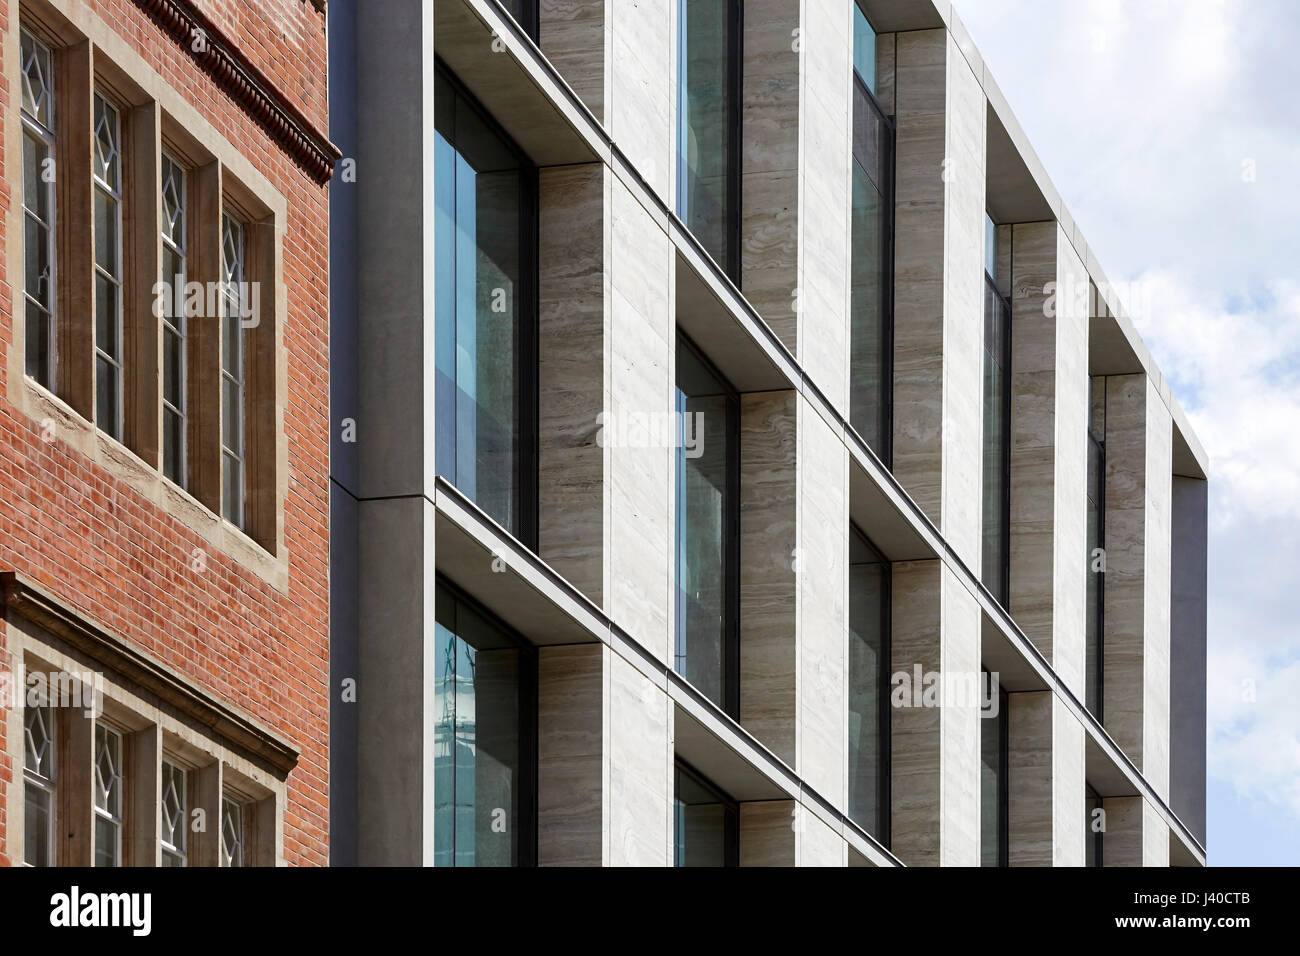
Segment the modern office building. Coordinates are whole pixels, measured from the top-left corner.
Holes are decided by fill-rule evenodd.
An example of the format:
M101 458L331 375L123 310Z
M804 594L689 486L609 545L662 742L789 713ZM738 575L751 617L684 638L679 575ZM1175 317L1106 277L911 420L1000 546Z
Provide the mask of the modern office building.
M4 0L0 5L2 161L0 165L0 354L0 865L324 865L328 860L328 236L328 181L338 156L326 138L326 4L301 0Z
M331 133L350 172L331 184L331 686L356 690L333 703L329 853L334 864L529 865L1204 865L1206 454L947 0L334 0L329 4Z

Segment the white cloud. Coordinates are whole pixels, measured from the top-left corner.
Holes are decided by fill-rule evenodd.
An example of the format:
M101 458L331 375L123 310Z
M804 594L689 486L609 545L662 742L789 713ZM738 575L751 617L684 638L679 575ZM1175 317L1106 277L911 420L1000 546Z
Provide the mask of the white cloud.
M1294 91L1300 87L1300 5L1291 0L1074 0L1055 4L1036 0L953 0L1071 212L1112 280L1142 284L1128 306L1158 365L1171 382L1211 460L1208 712L1210 776L1229 781L1237 795L1263 808L1270 826L1295 828L1300 819L1300 427L1300 228L1300 188L1300 125L1295 122ZM1242 697L1245 680L1254 681L1255 702Z

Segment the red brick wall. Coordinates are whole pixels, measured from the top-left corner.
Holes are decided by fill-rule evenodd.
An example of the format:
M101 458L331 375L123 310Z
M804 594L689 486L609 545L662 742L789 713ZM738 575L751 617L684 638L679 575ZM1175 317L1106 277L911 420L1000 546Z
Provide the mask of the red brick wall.
M283 420L288 447L288 485L283 526L289 555L289 591L285 596L210 547L188 529L61 441L45 444L35 423L9 403L6 358L13 336L15 283L3 274L8 243L22 238L4 234L9 205L21 199L9 185L10 172L0 136L0 355L0 570L15 570L291 740L302 754L289 777L283 852L289 864L327 864L328 652L328 409L327 189L312 182L250 118L129 0L79 0L107 22L286 196L288 217L283 251L287 304L283 340L287 355L288 401ZM320 130L325 130L325 18L309 0L202 0L198 5ZM21 801L21 767L10 766L0 720L0 792ZM19 120L11 91L0 84L0 132ZM0 30L16 30L18 3L0 0ZM6 807L0 798L0 865L10 863ZM208 554L206 572L192 572L188 555L202 546ZM0 667L10 665L0 626Z

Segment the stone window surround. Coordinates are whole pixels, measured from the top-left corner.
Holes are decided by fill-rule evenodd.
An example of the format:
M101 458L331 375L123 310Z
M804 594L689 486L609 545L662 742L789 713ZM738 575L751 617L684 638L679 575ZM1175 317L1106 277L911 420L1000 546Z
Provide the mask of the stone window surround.
M24 760L25 679L28 673L102 674L103 722L124 736L124 771L122 859L125 866L161 866L161 762L163 758L187 770L187 827L196 807L206 811L205 833L187 832L187 866L218 866L222 795L244 804L246 865L283 865L283 823L287 802L286 761L296 762L297 752L286 742L272 737L276 757L257 761L222 731L238 720L270 738L271 734L226 707L221 722L201 709L212 697L172 670L164 674L197 702L189 707L173 707L144 685L157 676L137 683L111 667L111 637L103 641L105 654L83 650L103 632L60 607L67 620L47 627L40 612L41 602L51 600L14 575L5 575L6 620L4 627L16 705L8 709L6 731L11 766L22 768ZM69 765L73 741L93 742L93 722L80 706L59 706L55 703L57 782L55 865L92 865L93 779ZM24 861L24 774L16 773L3 803L9 808L9 857L16 866ZM67 837L69 813L86 824L85 836ZM132 664L164 668L137 651ZM69 627L80 628L73 641L60 636ZM33 596L38 611L28 618L25 608Z
M87 84L107 91L123 106L124 142L128 150L141 141L150 160L147 171L157 172L159 147L188 168L192 221L219 226L219 209L227 209L249 225L249 263L262 289L260 326L245 333L254 380L245 427L250 457L244 491L250 512L249 533L220 518L219 447L211 448L215 486L194 473L189 491L163 477L161 455L161 358L155 336L131 335L131 325L151 307L153 282L138 281L135 297L126 299L126 362L157 369L157 374L127 382L127 427L121 443L96 428L92 416L25 376L25 324L15 317L7 360L7 399L39 428L53 421L55 439L67 443L195 533L209 545L285 594L288 589L288 557L283 518L288 483L287 444L283 423L287 397L287 359L282 342L286 305L282 250L287 216L287 199L229 142L106 24L84 6L64 0L26 0L3 38L6 77L12 90L20 89L19 31L23 27L48 45L55 55L56 97L72 65L81 69ZM219 348L214 323L196 319L190 347L192 390L211 388L193 357ZM134 228L124 238L124 253L140 250L152 275L160 261L160 230ZM22 207L11 204L6 265L10 276L23 275ZM21 134L16 97L5 141L8 156L21 157ZM155 216L160 197L134 190L127 180L128 211L145 203ZM202 448L214 444L208 435L196 442L191 431L191 468L203 473ZM68 328L59 328L57 388L61 392ZM13 196L21 193L21 163L12 161L6 171ZM63 106L61 126L70 130L74 120ZM60 301L61 315L77 312ZM202 400L215 409L217 395ZM205 282L202 267L193 278ZM75 57L76 65L58 62Z

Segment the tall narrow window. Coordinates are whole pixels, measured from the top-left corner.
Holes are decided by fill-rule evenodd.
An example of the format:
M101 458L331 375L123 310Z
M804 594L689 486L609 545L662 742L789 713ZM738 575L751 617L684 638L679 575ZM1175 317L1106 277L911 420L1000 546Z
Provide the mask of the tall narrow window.
M123 402L122 253L121 135L119 111L98 92L94 96L94 291L96 324L95 329L95 408L97 427L121 441L122 435Z
M890 464L892 410L892 353L893 341L892 290L894 127L871 92L874 87L874 53L875 35L855 3L855 20L855 46L851 236L851 367L850 422L865 442L886 465ZM870 79L861 72L870 69Z
M536 540L536 474L536 171L442 70L435 76L436 320L436 470L512 534L531 546Z
M245 364L242 318L247 295L245 280L246 250L244 226L229 214L222 214L222 265L223 291L221 364L222 373L222 512L224 517L238 527L244 527L244 496L245 474L244 447L244 378Z
M56 776L57 759L54 712L50 706L34 707L28 706L24 714L24 805L24 863L31 866L51 866L55 864Z
M47 388L53 388L56 343L54 278L55 270L55 178L54 174L55 130L53 75L53 58L48 48L24 29L20 33L21 77L21 114L23 137L22 171L23 179L23 221L25 360L26 374Z
M682 220L722 269L734 278L739 274L740 185L739 181L740 19L740 0L678 0L678 121L677 144L677 212Z
M676 453L676 557L675 670L733 717L738 713L739 509L739 399L734 390L686 338L678 337L676 371L676 407L679 437Z
M674 864L680 867L739 866L738 805L709 781L680 760L675 763L674 782Z
M95 724L94 791L94 865L98 867L120 866L122 861L123 761L123 742L120 734L100 723Z
M1086 661L1086 705L1099 722L1103 720L1104 679L1105 495L1105 422L1106 378L1098 375L1090 380L1091 393L1088 444L1087 576Z
M163 866L182 867L186 865L188 821L187 808L187 773L183 768L165 759L162 763L160 816L160 838Z
M535 657L527 646L440 582L436 589L434 776L435 856L436 866L504 866L532 864L534 856L534 770L536 736Z
M221 810L221 835L220 846L222 867L242 867L246 865L245 808L242 803L228 796L223 795Z
M187 270L186 236L187 222L186 180L184 169L164 152L161 158L161 184L162 282L168 291L162 315L162 358L163 368L162 423L163 467L165 476L182 487L186 482L186 433L187 395L186 320L183 309L176 306L183 301Z
M1005 607L1009 592L1010 532L1010 490L1011 310L1009 301L999 292L992 269L996 268L996 228L990 218L986 217L986 249L983 376L983 438L982 581Z
M981 753L981 866L1008 866L1008 695L1000 688L996 715L980 713Z
M890 566L855 526L850 528L849 605L849 816L878 840L888 844L889 767L889 650Z
M1103 867L1104 809L1102 797L1089 785L1085 784L1086 792L1085 806L1086 810L1086 867Z

